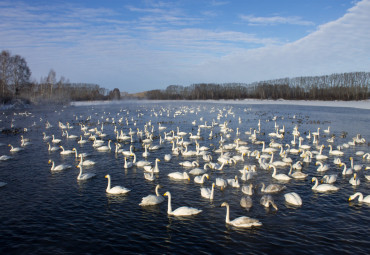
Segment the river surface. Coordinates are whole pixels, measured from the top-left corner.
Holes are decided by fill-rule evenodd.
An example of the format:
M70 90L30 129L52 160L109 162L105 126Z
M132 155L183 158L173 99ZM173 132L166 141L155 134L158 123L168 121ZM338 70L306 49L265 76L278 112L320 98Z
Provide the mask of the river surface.
M356 192L362 192L365 196L370 194L370 182L364 177L370 173L365 167L370 165L370 160L365 160L359 151L369 152L370 130L370 110L350 108L309 106L236 104L209 102L122 102L111 104L78 105L59 108L53 107L2 111L0 118L0 156L5 155L12 158L0 161L0 182L8 183L0 189L0 237L0 254L276 254L370 254L368 227L370 223L370 206L357 200L349 202L348 197ZM208 147L214 163L221 154L215 151L222 145L228 147L238 138L246 143L250 151L261 150L263 145L252 141L248 132L257 130L256 137L258 141L265 141L267 148L272 140L283 145L283 149L299 147L291 144L295 126L303 139L302 144L311 146L311 151L318 150L317 146L306 136L320 128L318 145L326 145L321 153L329 157L323 162L329 165L329 170L323 173L317 171L316 158L309 163L303 163L302 171L309 176L303 180L292 180L282 183L272 178L272 169L263 170L254 156L244 155L244 161L225 165L223 170L207 170L209 177L203 185L194 183L194 176L190 175L190 180L172 180L167 175L172 172L192 170L179 165L182 161L197 161L201 170L206 163L202 156L173 155L170 161L164 161L164 154L172 154L173 143L185 150L177 141L181 143L181 139L169 141L179 131L188 133L182 137L184 142L190 142L188 150L196 151L195 140L190 140L190 134L195 135L199 132L199 145ZM128 134L130 130L144 132L142 138L135 134L132 141L121 141L122 149L127 151L132 143L137 160L144 160L142 140L146 138L144 129L153 134L151 146L159 145L159 150L149 150L150 155L145 159L153 164L156 158L161 160L158 164L159 170L154 181L144 179L144 169L137 167L124 169L124 155L115 152L116 132ZM229 186L222 190L216 186L213 201L201 197L200 187L210 187L216 178L231 179L238 175L240 185L253 184L252 206L249 211L240 206L241 197L245 196L239 188ZM61 155L60 150L49 153L47 143L52 141L43 139L43 131L48 136L56 135L65 149L88 153L87 159L95 161L95 165L83 168L84 172L95 173L95 177L85 181L76 181L79 173L78 162L74 155ZM187 206L203 210L200 214L184 217L167 215L167 196L162 204L151 206L138 206L142 198L153 193L157 184L161 185L160 194L170 191L172 198L172 209ZM349 183L350 176L342 176L343 167L333 163L335 156L329 155L329 143L335 149L341 145L344 155L339 158L350 168L350 157L363 168L355 173L361 182L359 186L354 186ZM110 139L112 151L101 152L94 148L90 139L83 146L77 142L81 135L86 141L89 137L81 129L81 124L101 132L107 136L99 137L107 146ZM243 229L225 224L226 208L220 206L224 201L230 204L230 220L243 215L260 220L263 226ZM266 184L277 183L286 186L285 190L272 195L278 210L260 205L262 181ZM324 174L337 174L338 178L334 185L340 189L336 192L320 193L312 191L312 176L321 180ZM122 185L132 191L124 195L106 194L108 173L111 177L113 186ZM291 206L284 201L284 193L297 192L304 203L299 207ZM240 171L245 165L257 165L256 173L250 180L242 181ZM58 164L69 164L72 168L52 173L49 159ZM286 131L283 138L268 136L275 131L275 126ZM347 145L357 136L365 139L365 143ZM235 149L223 150L231 156L242 155ZM294 163L303 159L298 155L287 153ZM24 149L18 152L10 152L8 144ZM288 174L288 166L277 168L277 172ZM31 143L21 147L21 135ZM274 154L274 160L281 160L279 148ZM78 139L71 139L62 134L64 130ZM335 135L333 144L326 141ZM159 123L166 129L159 131ZM330 126L330 133L323 132ZM62 129L59 122L68 127ZM129 156L127 160L132 161L133 157ZM208 126L199 129L200 125Z

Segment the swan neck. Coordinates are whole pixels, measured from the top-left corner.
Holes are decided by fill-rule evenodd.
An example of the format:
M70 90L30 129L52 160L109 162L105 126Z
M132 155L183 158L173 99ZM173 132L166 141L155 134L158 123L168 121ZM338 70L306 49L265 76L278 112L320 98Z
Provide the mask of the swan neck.
M230 211L228 203L226 206L226 218L225 219L226 223L229 223L230 221Z
M315 183L313 187L312 188L312 189L316 189L318 185L318 180L319 179L315 178Z
M78 177L79 179L81 177L83 170L82 165L79 166L80 170Z
M262 185L261 192L264 192L265 190L265 184L263 182Z
M156 196L160 196L159 191L159 185L157 185L155 189Z
M171 199L171 195L172 194L168 193L168 208L167 213L170 214L172 213Z
M212 185L211 193L210 198L210 200L213 200L214 196L214 185Z
M110 176L106 177L108 178L108 183L106 191L109 191L111 188L111 180Z

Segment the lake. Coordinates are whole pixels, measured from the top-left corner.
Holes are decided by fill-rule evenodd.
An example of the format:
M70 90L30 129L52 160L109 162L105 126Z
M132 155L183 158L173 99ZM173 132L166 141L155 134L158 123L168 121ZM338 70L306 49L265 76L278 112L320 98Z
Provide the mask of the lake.
M285 105L236 104L225 102L126 101L107 104L86 104L62 107L38 107L21 110L5 110L0 113L0 156L10 156L10 159L0 161L0 182L8 183L0 189L1 214L0 245L0 254L138 254L370 254L368 227L370 221L370 206L357 200L348 202L349 196L360 191L366 196L370 194L370 182L364 177L370 173L365 167L370 165L370 160L364 159L361 152L368 153L370 137L370 110L340 107ZM329 166L329 171L318 172L314 153L311 162L303 162L301 171L309 176L302 180L292 179L288 182L281 182L272 178L273 169L262 169L252 152L261 150L263 140L268 148L272 140L283 145L283 149L298 148L298 136L296 145L291 144L295 127L303 139L302 144L311 146L311 151L319 150L318 145L325 145L321 153L329 157L323 162ZM185 161L196 161L202 170L207 162L199 155L191 156L173 155L172 146L179 146L185 151L184 143L189 142L188 151L196 151L196 142L189 137L199 133L198 146L206 146L214 164L220 156L219 147L224 146L223 153L230 157L242 154L234 148L239 137L240 145L249 147L250 154L246 153L244 160L225 164L222 170L206 169L209 177L203 184L194 183L194 176L190 174L190 180L172 180L167 174L174 172L189 172L194 168L186 168L178 164ZM210 188L216 178L232 179L237 175L241 186L253 183L252 206L249 211L239 205L244 194L241 189L228 185L225 189L215 186L213 200L202 198L200 191L201 186ZM180 217L167 214L168 198L162 203L152 206L138 206L142 198L155 192L156 184L162 185L159 191L162 196L168 190L172 196L172 209L187 206L203 210L200 214ZM43 131L48 136L54 135L66 150L74 149L89 154L85 159L94 161L95 165L83 167L84 172L97 174L93 179L78 181L78 161L74 154L61 155L60 150L49 152L47 142L51 143L51 139L43 140ZM125 151L133 145L137 160L146 160L152 163L158 158L159 173L155 173L155 181L149 181L144 178L144 170L140 167L124 168L124 155L114 152L117 141ZM343 167L333 163L335 156L329 154L329 143L336 150L339 145L344 155L339 158L350 168L350 156L356 165L362 165L362 169L355 172L362 183L355 187L348 182L353 175L342 176ZM248 228L238 228L225 223L226 208L219 206L226 201L230 206L230 220L245 215L259 220L263 226ZM340 189L336 192L322 193L312 191L312 178L317 177L320 181L325 174L338 174L337 181L333 184ZM266 208L260 204L262 183L285 185L285 190L271 195L278 209ZM80 127L84 126L106 145L110 139L111 151L99 151ZM106 194L108 173L111 177L112 186L124 186L132 191L123 195ZM303 204L299 207L286 204L284 194L295 191L302 198ZM149 151L150 155L143 157L144 148L142 142L146 138L145 131L152 134L151 146L158 145L159 149ZM250 180L242 181L240 171L245 165L256 165L256 172ZM69 164L71 168L61 171L50 171L49 159L58 164ZM136 133L127 141L118 141L116 133L129 135L130 130ZM299 154L286 153L294 163L304 160ZM317 144L306 136L316 132L320 128ZM271 136L278 128L285 130L283 138ZM288 174L290 167L277 167L277 173ZM169 140L179 132L186 132L182 139ZM354 137L363 138L365 142L351 145ZM10 152L10 145L24 149L18 152ZM21 147L21 135L31 143ZM273 157L275 161L281 161L278 148ZM165 154L172 154L171 161L164 161ZM77 138L69 138L62 134L66 131ZM256 141L249 138L256 129ZM80 136L88 142L82 144L78 143ZM330 133L324 132L330 125ZM133 157L128 155L127 160L132 161ZM137 132L144 133L141 138Z

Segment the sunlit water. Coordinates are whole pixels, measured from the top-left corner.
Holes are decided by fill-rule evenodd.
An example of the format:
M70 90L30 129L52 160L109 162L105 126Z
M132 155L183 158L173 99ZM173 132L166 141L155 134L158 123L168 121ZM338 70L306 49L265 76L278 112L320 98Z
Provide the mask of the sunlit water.
M12 122L14 127L27 132L0 135L0 155L10 155L11 159L0 162L0 181L8 183L0 191L1 214L0 212L0 254L95 254L118 253L164 254L299 254L368 254L370 250L368 230L370 207L357 201L348 202L348 197L358 191L366 195L370 194L370 183L365 178L365 166L370 166L370 161L354 154L358 151L369 152L370 133L369 129L370 111L350 108L292 106L286 105L257 105L197 102L130 102L116 104L75 106L62 108L30 109L19 111L6 111L2 113L0 125L1 129L9 129ZM349 156L354 156L355 164L364 164L362 170L357 173L361 181L360 186L354 187L349 183L350 176L344 177L340 174L343 167L335 166L332 155L324 162L331 167L325 174L338 174L338 179L335 185L340 188L337 192L325 194L313 192L311 180L314 176L321 178L324 173L316 172L315 159L310 163L305 163L302 171L310 175L304 180L291 180L284 191L272 195L279 210L264 208L259 202L262 195L260 183L278 183L271 177L272 171L259 169L256 158L246 156L244 162L225 166L223 171L208 170L210 177L203 185L194 183L192 175L190 181L175 181L168 178L167 174L176 171L190 171L180 166L179 162L196 160L202 169L205 163L202 157L173 156L169 163L163 160L165 154L171 153L172 144L166 141L158 151L151 151L147 160L153 162L157 158L161 159L156 180L152 182L144 180L142 168L123 169L124 156L114 153L116 139L114 128L128 134L129 128L143 130L145 124L150 132L154 126L153 145L159 145L159 134L164 138L164 132L177 131L177 126L181 131L196 134L200 124L212 125L212 121L222 124L226 122L231 130L229 138L223 133L224 144L232 143L237 137L236 132L238 127L241 141L247 141L251 151L262 149L262 144L253 144L245 132L258 128L258 120L261 120L261 133L257 134L257 139L269 143L271 138L267 134L274 132L275 118L279 128L285 127L285 138L274 140L285 145L293 140L292 131L296 125L305 143L312 145L312 141L305 138L309 131L314 132L320 127L319 144L329 144L326 140L335 134L334 147L350 142L359 133L367 143L343 149L344 155L341 159L349 166ZM253 197L253 206L248 212L238 204L243 194L240 188L215 189L215 196L212 202L200 196L200 187L210 187L216 177L233 178L245 164L256 164L258 174L252 179L241 184L253 183L255 187ZM42 138L42 132L60 139L65 149L77 148L78 152L88 152L90 160L97 161L94 166L83 168L87 172L96 173L96 177L86 181L77 181L78 163L74 156L63 156L58 152L48 152L46 143ZM93 148L91 140L80 146L75 139L67 139L58 126L58 122L72 124L68 134L83 135L79 123L101 130L103 122L104 141L112 140L112 152L100 152ZM161 184L160 194L171 191L173 209L184 205L201 209L201 214L188 217L167 216L167 197L161 205L146 207L139 206L142 197L153 193L156 184ZM219 207L225 200L230 204L230 217L248 216L259 219L263 226L242 230L225 224L226 207ZM221 138L220 125L201 130L200 146L208 146L215 163L219 154L212 151L219 147ZM107 184L106 174L111 174L113 186L118 185L131 189L127 195L107 195L105 191ZM302 207L294 208L284 202L284 193L296 191L304 201ZM54 173L50 171L49 158L60 164L72 164L72 169ZM20 147L21 134L32 142L21 151L16 153L9 152L8 144ZM143 147L136 135L134 145L138 160L142 160ZM301 160L299 155L288 154L294 161ZM124 150L129 150L130 142L121 143ZM288 173L289 168L278 168L279 173ZM54 126L48 129L44 128L47 120ZM158 123L167 128L163 131L158 132ZM329 125L331 129L329 135L323 132ZM188 150L196 150L194 141ZM325 146L323 154L328 155L329 148ZM234 150L230 150L231 155L239 154ZM275 153L274 157L280 160L279 154ZM189 142L189 134L183 138ZM208 139L212 129L213 137ZM346 136L340 137L344 131Z

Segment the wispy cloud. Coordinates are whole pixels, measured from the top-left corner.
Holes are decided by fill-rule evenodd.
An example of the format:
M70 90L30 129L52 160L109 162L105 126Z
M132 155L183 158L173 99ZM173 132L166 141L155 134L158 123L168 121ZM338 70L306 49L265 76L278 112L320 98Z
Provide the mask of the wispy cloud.
M201 14L208 9L200 10L198 15L188 11L173 3L154 1L146 1L144 5L123 6L122 9L84 7L79 4L52 4L43 6L24 2L0 1L0 45L2 49L10 49L15 53L24 56L28 62L35 78L47 75L50 68L74 81L97 83L104 87L118 87L126 91L125 84L138 91L148 90L148 83L155 89L172 84L181 84L185 85L198 82L244 82L300 74L337 72L351 68L357 71L364 67L370 66L370 42L368 30L370 6L368 0L360 2L342 18L319 27L311 34L293 43L285 44L275 38L224 27L203 26L204 23L211 23L213 15L205 16ZM299 17L257 17L249 15L244 17L244 21L256 25L286 24L313 25ZM222 2L212 1L208 3L219 4Z
M286 77L290 77L325 74L355 71L369 71L370 61L370 34L367 32L370 24L370 18L368 14L370 11L370 1L366 0L358 3L352 8L341 18L318 27L316 31L297 41L280 46L270 46L236 52L220 58L211 60L189 72L195 72L202 69L202 73L197 73L200 81L220 81L224 82L237 81L241 82L250 81L255 81Z
M241 20L248 22L249 25L274 25L283 24L296 25L311 26L315 24L313 22L304 20L300 17L295 16L285 17L280 16L262 17L257 17L253 15L240 15Z
M229 1L221 1L213 0L210 2L211 6L221 6L229 4Z

